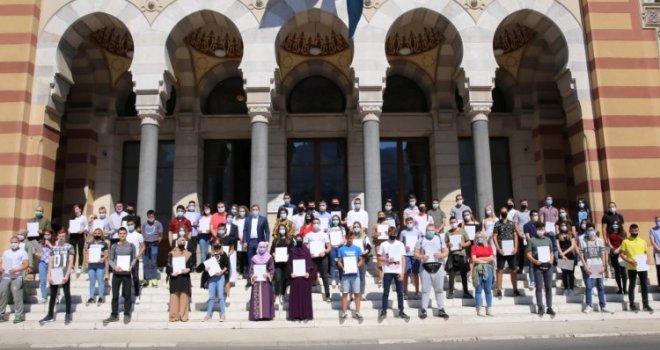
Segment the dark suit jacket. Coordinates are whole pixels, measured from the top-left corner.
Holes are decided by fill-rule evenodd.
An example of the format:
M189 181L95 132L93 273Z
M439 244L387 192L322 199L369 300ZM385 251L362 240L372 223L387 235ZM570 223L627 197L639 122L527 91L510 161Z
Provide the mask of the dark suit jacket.
M266 241L264 242L269 242L270 235L270 231L266 217L261 215L258 217L257 228L257 238L259 242ZM252 229L252 218L251 216L247 218L244 225L243 237L244 242L249 242L250 238L250 234Z

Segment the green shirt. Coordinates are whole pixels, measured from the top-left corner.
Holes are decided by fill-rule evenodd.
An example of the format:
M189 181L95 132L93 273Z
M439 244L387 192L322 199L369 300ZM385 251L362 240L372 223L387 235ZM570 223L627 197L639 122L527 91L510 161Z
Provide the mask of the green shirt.
M550 253L552 256L552 242L549 237L544 236L541 238L537 237L533 237L527 247L527 252L531 251L534 258L538 260L538 247L546 246L550 248Z

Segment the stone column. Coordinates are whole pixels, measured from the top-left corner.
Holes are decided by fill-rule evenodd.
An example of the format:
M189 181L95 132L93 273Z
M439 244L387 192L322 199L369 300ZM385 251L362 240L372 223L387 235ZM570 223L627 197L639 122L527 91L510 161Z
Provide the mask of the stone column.
M369 215L369 222L372 223L376 220L378 211L382 210L382 196L381 175L380 152L380 124L381 104L374 103L372 104L361 104L359 108L362 117L364 161L364 176L365 208Z
M137 212L143 220L146 220L146 212L151 209L155 210L156 206L157 163L158 157L159 129L159 123L163 118L163 114L156 110L147 110L143 111L139 111L138 115L141 121L140 156L138 187Z
M477 198L477 208L473 208L474 214L481 218L485 206L493 204L493 196L489 133L488 114L490 111L490 107L473 107L470 112L471 120L472 136L474 152Z
M271 110L270 106L264 105L248 105L248 112L250 117L251 131L251 158L250 205L254 204L258 204L263 215L267 215L268 177L268 151L269 121L271 114Z

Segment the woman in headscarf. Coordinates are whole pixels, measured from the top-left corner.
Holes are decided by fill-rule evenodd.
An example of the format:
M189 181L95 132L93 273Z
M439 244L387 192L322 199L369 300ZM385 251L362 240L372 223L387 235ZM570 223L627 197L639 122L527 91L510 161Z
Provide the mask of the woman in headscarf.
M268 242L259 242L257 249L257 253L253 257L250 265L249 274L252 284L252 289L249 307L249 320L253 321L264 320L269 320L273 319L275 315L272 282L274 274L274 262L273 258L268 252ZM257 276L260 271L262 274Z
M289 306L288 311L289 313L288 318L291 320L313 320L313 312L310 276L314 269L314 265L312 261L310 251L303 243L303 238L300 234L295 237L295 246L291 250L288 261L288 270L291 280L290 285ZM293 265L294 260L305 260L305 275L298 276L294 274Z
M185 236L180 236L176 241L176 247L169 253L166 273L169 275L170 302L169 305L169 322L176 322L178 321L187 322L189 318L189 306L191 294L191 286L190 271L194 266L191 257L193 254L186 249L186 240ZM182 258L186 261L182 270L175 271L174 262Z

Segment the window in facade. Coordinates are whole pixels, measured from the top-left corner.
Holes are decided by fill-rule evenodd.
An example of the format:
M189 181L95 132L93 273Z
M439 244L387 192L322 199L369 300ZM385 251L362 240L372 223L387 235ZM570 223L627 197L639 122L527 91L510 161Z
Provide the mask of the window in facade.
M346 143L344 139L296 139L288 141L288 190L295 202L302 200L324 200L328 201L335 196L339 197L341 202L345 203L348 196L347 189L347 166Z
M219 201L223 201L228 204L235 203L246 205L250 205L251 151L251 144L250 140L209 140L205 141L204 158L204 202L210 203L212 206Z
M288 96L287 107L289 113L344 113L346 106L346 100L343 92L335 83L328 79L320 76L312 76L299 81Z
M383 202L388 199L392 199L394 209L399 210L405 209L409 194L416 195L418 202L424 201L430 206L432 198L428 140L420 138L412 139L381 139L380 143L381 171L381 182Z
M202 113L209 115L242 115L247 114L246 95L243 85L243 79L240 77L233 77L222 81L215 86L209 95L202 107Z
M430 111L426 96L423 91L416 82L400 75L392 75L387 78L386 84L386 88L383 95L383 113L421 113Z

